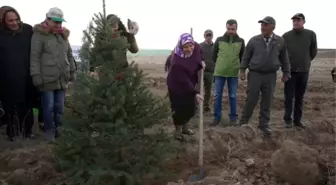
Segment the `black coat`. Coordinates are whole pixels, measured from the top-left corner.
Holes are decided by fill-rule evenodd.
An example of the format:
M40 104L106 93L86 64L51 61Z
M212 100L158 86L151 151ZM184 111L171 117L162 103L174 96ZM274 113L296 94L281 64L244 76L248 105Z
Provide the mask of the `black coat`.
M0 100L3 104L8 106L16 104L21 104L32 105L37 103L37 98L39 98L39 93L32 83L32 79L30 75L30 57L31 37L33 33L33 27L27 24L22 24L22 32L18 33L11 33L7 31L0 31Z

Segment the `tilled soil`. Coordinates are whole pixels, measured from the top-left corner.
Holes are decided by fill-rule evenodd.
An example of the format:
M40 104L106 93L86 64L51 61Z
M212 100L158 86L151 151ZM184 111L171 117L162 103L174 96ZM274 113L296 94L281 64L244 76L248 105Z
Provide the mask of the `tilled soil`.
M321 165L318 169L323 173L328 185L335 185L335 146L336 142L335 137L336 119L335 114L335 84L331 82L327 67L317 67L312 70L318 71L311 75L305 99L303 123L309 127L305 130L301 130L293 128L289 129L284 128L282 118L284 110L283 101L283 84L279 79L273 101L272 115L270 125L274 133L271 139L264 139L256 127L258 120L258 106L249 125L244 127L224 127L228 116L228 100L225 93L223 97L223 124L213 128L208 127L212 120L212 113L204 115L205 130L204 141L205 151L204 156L205 180L198 182L188 182L189 177L199 173L197 164L198 146L198 134L190 138L190 143L175 143L182 149L177 158L173 158L167 161L165 166L168 174L174 171L175 175L160 179L144 179L145 185L184 184L252 185L290 185L290 182L286 181L274 171L274 160L274 153L283 148L284 144L288 141L304 145L317 152ZM0 154L0 185L56 185L57 180L62 176L54 170L52 163L53 157L47 144L39 137L30 141L17 141L13 143L0 140L0 146L2 150ZM149 79L154 92L162 96L166 95L165 79L157 77ZM246 87L246 82L240 82L238 97L238 108L240 113L244 102ZM189 125L197 131L199 120L196 115ZM164 125L169 132L173 132L172 124ZM286 166L291 167L290 163Z

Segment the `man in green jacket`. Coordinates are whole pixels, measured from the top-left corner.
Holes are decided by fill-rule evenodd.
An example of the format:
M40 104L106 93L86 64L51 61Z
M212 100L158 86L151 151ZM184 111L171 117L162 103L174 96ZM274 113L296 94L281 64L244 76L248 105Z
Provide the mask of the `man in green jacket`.
M65 92L69 82L73 82L75 79L75 63L70 45L68 39L70 31L61 26L63 21L64 23L63 12L58 8L51 8L47 14L44 22L40 24L35 25L31 45L31 55L30 72L35 86L38 87L42 94L43 110L43 117L46 139L52 141L59 135L57 128L61 125L61 116L63 113L64 106Z
M222 114L222 96L224 87L226 81L228 84L228 92L230 108L230 112L229 116L231 121L230 124L235 124L237 117L237 100L238 78L241 58L242 58L245 46L244 39L240 38L237 34L237 21L233 19L227 20L226 26L227 32L222 36L217 38L214 44L213 51L213 61L215 61L214 80L215 78L215 91L214 114L214 121L212 126L216 126L220 123Z
M209 112L210 110L209 101L210 101L212 86L213 82L214 62L212 58L212 52L213 44L214 44L212 40L213 38L213 34L212 30L209 30L209 29L204 32L204 38L205 38L204 42L200 43L200 47L202 48L204 60L206 64L206 67L204 73L204 98L204 110L205 112Z

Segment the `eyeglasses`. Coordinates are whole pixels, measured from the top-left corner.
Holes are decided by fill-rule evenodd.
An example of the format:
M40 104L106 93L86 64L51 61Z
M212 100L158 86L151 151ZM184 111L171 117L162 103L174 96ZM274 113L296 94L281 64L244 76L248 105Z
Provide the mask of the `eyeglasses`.
M212 34L206 34L206 37L212 37Z

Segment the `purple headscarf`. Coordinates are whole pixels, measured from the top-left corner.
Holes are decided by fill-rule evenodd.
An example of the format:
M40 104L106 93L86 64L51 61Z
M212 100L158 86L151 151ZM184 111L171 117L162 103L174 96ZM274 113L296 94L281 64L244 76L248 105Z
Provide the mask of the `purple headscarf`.
M183 33L185 34L182 34L179 38L178 42L174 50L174 53L179 56L183 58L187 58L191 57L192 54L186 55L183 53L183 46L187 43L193 43L193 44L195 43L193 38L191 34L187 33Z

